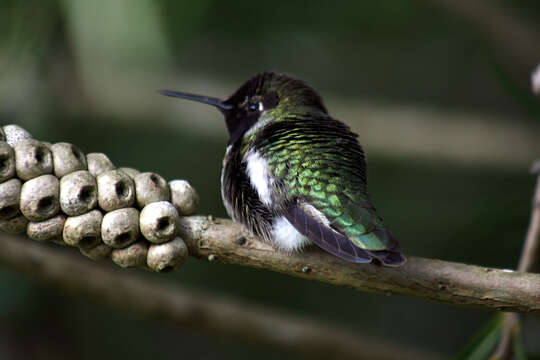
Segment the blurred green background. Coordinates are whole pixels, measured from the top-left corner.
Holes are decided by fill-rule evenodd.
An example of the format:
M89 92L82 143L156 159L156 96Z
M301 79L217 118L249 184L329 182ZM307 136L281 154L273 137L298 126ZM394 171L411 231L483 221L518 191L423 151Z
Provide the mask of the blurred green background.
M540 4L537 0L479 1L469 9L466 1L425 0L421 1L252 1L50 0L0 1L0 122L20 124L40 140L73 142L86 152L104 152L118 165L158 172L168 179L185 178L201 193L200 213L226 217L219 191L220 166L227 139L221 115L209 107L159 96L155 89L168 88L225 97L256 72L271 70L299 76L320 91L331 114L349 124L358 134L368 155L370 192L379 211L408 254L506 268L516 267L526 230L535 178L528 174L529 164L540 156L540 104L529 92L529 74L540 57ZM0 267L0 359L6 359L185 358L208 359L239 358L298 358L275 348L253 345L249 339L224 339L173 328L76 296L39 286L35 281ZM298 312L392 341L448 356L456 353L492 314L487 312L403 297L358 292L253 269L205 263L190 259L182 270L172 275L155 275L156 279L179 283ZM524 316L525 349L540 353L540 320Z

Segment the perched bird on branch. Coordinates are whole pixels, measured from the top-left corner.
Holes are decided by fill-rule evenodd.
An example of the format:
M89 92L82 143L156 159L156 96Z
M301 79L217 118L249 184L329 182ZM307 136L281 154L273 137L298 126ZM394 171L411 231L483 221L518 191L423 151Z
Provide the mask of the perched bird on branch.
M367 189L365 156L356 136L345 124L329 115L320 96L301 80L277 73L261 73L249 80L232 95L224 100L216 98L168 90L159 91L164 95L197 101L214 106L223 113L229 134L229 139L223 164L221 183L222 197L228 213L234 220L243 224L253 233L281 250L294 251L313 243L331 254L351 262L364 263L377 262L387 266L397 266L404 263L405 259L395 238L383 224L370 200Z

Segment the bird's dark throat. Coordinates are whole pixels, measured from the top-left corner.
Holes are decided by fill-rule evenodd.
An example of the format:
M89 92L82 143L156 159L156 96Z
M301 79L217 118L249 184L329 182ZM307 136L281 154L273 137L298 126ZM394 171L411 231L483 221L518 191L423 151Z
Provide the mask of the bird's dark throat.
M226 124L229 134L229 139L228 144L232 144L243 137L243 136L257 121L260 115L260 114L245 115L237 111L232 111L225 114L225 118Z

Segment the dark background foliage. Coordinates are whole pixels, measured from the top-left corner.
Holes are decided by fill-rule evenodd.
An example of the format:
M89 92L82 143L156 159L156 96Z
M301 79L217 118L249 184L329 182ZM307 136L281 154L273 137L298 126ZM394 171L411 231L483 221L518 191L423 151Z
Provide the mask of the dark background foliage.
M529 95L528 76L537 57L514 62L511 50L484 33L478 25L451 12L438 1L287 1L267 2L241 1L69 1L4 1L0 1L0 121L23 124L36 138L53 142L70 141L88 152L104 152L118 165L158 172L168 179L186 178L198 189L201 199L200 213L226 216L219 194L220 168L226 142L225 128L219 114L200 105L166 99L155 94L157 88L173 88L225 97L256 72L270 70L294 74L318 89L331 113L357 130L369 158L369 186L376 206L409 254L505 268L516 267L527 224L534 181L526 169L540 153L540 105ZM279 349L256 346L247 339L224 339L164 326L159 322L134 316L87 299L42 287L30 279L0 268L0 358L9 359L172 358L287 358ZM489 317L490 313L415 299L358 292L253 269L205 263L190 259L182 270L170 275L140 274L292 310L393 341L449 355L464 345ZM540 3L533 0L484 2L504 6L517 25L539 33ZM532 351L540 352L538 319L525 317L525 346ZM523 43L524 54L535 53Z

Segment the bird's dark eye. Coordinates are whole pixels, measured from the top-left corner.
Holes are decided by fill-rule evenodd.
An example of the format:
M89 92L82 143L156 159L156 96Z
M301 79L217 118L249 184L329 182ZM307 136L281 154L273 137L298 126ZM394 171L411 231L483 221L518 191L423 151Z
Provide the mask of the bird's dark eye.
M248 110L252 112L255 112L259 110L259 104L257 103L252 102L248 103Z

